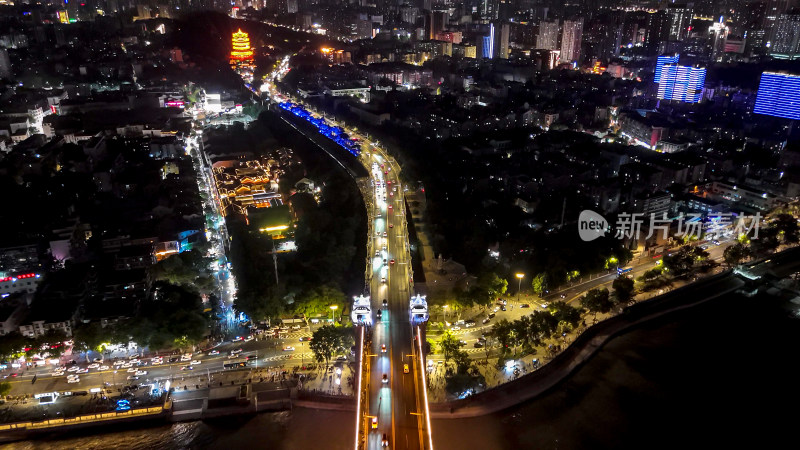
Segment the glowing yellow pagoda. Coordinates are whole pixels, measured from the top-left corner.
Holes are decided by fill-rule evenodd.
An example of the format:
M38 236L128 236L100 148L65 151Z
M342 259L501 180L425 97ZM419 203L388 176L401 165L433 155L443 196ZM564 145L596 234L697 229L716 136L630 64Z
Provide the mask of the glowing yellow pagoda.
M244 32L240 29L232 34L232 48L230 56L232 65L236 62L252 61L253 57L253 51L250 46L250 42L248 33Z

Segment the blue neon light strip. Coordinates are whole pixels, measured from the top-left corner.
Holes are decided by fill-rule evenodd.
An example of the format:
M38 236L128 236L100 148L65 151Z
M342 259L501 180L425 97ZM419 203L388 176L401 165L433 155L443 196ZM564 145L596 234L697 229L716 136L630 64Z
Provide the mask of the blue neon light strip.
M795 75L771 72L763 72L758 90L754 110L755 114L760 114L796 120L800 120L800 75Z
M662 72L662 69L665 64L677 64L679 61L679 56L680 55L676 54L671 56L667 55L657 57L657 62L655 70L654 83L660 83L661 76Z
M672 64L665 64L662 68L658 92L658 99L672 100L690 103L696 103L700 101L704 84L707 69L689 66L683 66Z
M330 139L343 148L355 156L359 156L361 151L360 145L357 141L344 137L345 131L340 127L331 126L322 118L315 118L307 111L302 107L291 102L281 102L278 107L290 112L296 116L302 118L316 127L319 133Z

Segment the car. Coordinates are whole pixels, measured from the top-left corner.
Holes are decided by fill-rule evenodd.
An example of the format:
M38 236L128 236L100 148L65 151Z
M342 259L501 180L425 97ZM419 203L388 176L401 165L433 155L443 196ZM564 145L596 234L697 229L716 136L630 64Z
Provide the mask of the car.
M393 224L391 222L389 225L389 228L393 228Z
M403 373L408 374L409 372L409 366L408 364L404 364L403 367Z
M388 383L388 374L383 374L382 379L382 383Z
M151 362L152 365L159 365L163 364L163 360L156 360Z
M186 370L193 370L193 366L189 366L191 365L187 366L182 366L180 369L181 371Z
M117 360L112 363L112 365L116 366L121 365L125 363L123 360Z
M129 381L138 380L139 378L139 377L135 375L134 375L126 377L128 378L125 379Z
M494 313L489 313L487 317L490 319L494 318L497 315Z
M76 370L76 374L84 374L89 372L89 369L83 368L85 369L79 369L77 372Z
M375 253L375 257L377 257L375 258L380 257L380 250L376 250Z
M227 359L234 359L238 358L238 354L231 354L227 356Z
M131 368L132 366L132 364L128 363L124 363L119 367L124 369Z
M138 371L134 373L136 374L134 375L138 376L142 376L147 375L148 372L146 371Z
M191 365L196 365L201 364L201 361L199 360L192 360L190 364Z
M377 232L376 230L376 235L379 236L381 236L381 232L378 230Z
M312 340L311 339L311 337L305 336L304 337L300 337L299 340L300 342L304 342Z
M485 324L489 322L490 320L490 319L488 316L486 319L485 317L482 321L482 324Z
M476 341L473 345L474 348L481 348L485 345L479 341L477 343Z
M462 346L462 347L467 345L467 342L466 341L462 339L463 340L459 340L459 345Z
M341 355L336 358L336 361L347 361L347 357L343 355Z
M99 367L98 370L103 371L109 370L110 369L109 366L105 365L103 365Z
M501 311L505 311L507 310L505 305L501 306L500 305L500 309Z
M520 305L520 308L530 308L530 304L524 303Z
M386 433L384 433L382 438L381 445L383 447L388 447L389 445L389 443L388 438Z
M87 367L91 369L95 369L100 367L100 364L96 363L94 363L87 366Z
M393 259L391 259L390 262L391 265L394 265L395 264L395 260Z
M55 377L58 376L63 376L64 374L64 372L62 371L56 371L51 374L51 375Z
M495 313L499 311L500 310L500 306L496 306L495 308L494 306L493 312L495 312Z
M392 205L388 205L388 209L391 210L393 209L393 206Z
M549 307L549 303L542 303L541 306L542 309L547 309Z
M127 369L127 372L130 373L134 373L138 371L138 369L134 368L131 368Z
M78 366L73 366L66 370L69 372L74 372L80 369Z
M458 326L453 326L452 328L451 326L451 331L457 331L462 329Z
M381 283L384 284L386 283L386 277L381 277Z
M388 262L384 257L383 261L383 265L385 268L388 264Z
M184 362L191 361L191 357L183 356L181 356L180 359L181 362Z
M715 240L710 241L715 245L720 245L720 241L715 239Z
M372 429L377 429L378 424L377 417L372 417L371 423Z
M253 340L254 338L254 336L250 335L243 340L246 342L248 342Z
M68 378L67 382L70 384L75 383L81 382L79 378Z
M221 353L217 350L214 350L210 352L209 351L208 355L211 356L219 355Z
M380 319L382 318L382 311L383 310L379 309L376 314L377 318Z
M381 346L381 352L384 353L386 352L386 346L387 345L383 344Z
M387 299L383 299L382 303L384 307L388 306L388 301Z
M283 347L283 351L293 351L296 349L292 346L285 346L287 347Z
M472 327L473 327L477 324L473 321L470 321L465 324L465 327L469 328Z
M238 349L231 350L231 354L236 354L242 352L243 350L242 348L238 348Z

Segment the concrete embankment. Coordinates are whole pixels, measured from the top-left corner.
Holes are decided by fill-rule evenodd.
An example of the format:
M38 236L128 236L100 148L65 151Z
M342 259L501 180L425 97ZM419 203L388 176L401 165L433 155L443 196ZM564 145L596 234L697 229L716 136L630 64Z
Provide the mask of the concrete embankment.
M281 383L251 383L228 386L223 386L187 391L175 391L165 399L164 403L154 407L133 409L126 411L115 411L35 422L21 422L0 424L0 442L9 442L40 437L47 437L95 427L120 426L130 425L143 427L175 422L202 420L239 415L249 415L264 412L291 410L294 406L315 409L346 411L355 411L355 403L353 397L341 396L329 396L297 390L292 381Z
M431 419L452 419L483 416L501 411L539 396L553 388L587 361L610 340L621 334L656 318L678 311L694 307L741 288L745 283L735 276L728 271L627 308L623 314L591 326L582 334L564 351L543 367L518 379L462 400L430 404Z

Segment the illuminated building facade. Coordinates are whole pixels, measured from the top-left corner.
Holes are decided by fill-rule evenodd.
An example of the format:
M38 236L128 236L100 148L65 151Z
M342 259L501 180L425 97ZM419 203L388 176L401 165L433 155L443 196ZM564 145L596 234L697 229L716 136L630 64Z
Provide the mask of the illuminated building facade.
M679 60L679 54L675 54L673 55L663 55L658 57L656 66L655 70L654 83L660 83L661 75L664 64L678 64Z
M706 68L689 66L683 66L675 64L666 64L662 66L658 94L658 99L672 100L690 103L696 103L700 101L704 85L706 73Z
M764 72L761 77L754 109L754 113L796 120L800 120L800 75L795 75L786 73L772 72Z

